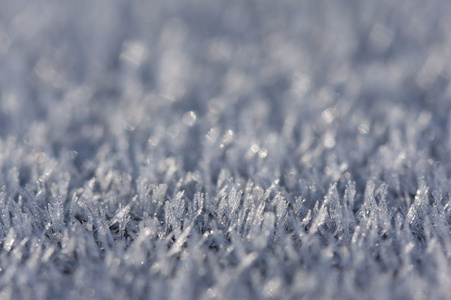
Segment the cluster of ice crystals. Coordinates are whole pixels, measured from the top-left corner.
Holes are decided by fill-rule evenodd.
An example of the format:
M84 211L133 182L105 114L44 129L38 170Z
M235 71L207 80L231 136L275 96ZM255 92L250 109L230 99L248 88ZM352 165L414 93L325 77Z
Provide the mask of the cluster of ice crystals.
M309 1L177 1L17 1L2 1L0 12L0 299L451 299L451 64L449 60L451 40L450 4L445 1L379 1L333 0Z

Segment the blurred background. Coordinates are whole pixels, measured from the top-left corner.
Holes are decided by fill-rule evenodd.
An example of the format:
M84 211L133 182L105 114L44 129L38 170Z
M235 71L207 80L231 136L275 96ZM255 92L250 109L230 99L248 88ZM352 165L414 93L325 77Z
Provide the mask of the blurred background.
M207 172L202 175L214 181L223 167L238 176L271 182L279 177L286 186L304 171L312 178L309 168L318 167L327 174L324 184L346 178L364 182L370 177L399 168L408 160L416 163L421 155L425 164L430 159L439 161L449 156L449 151L435 145L448 145L450 98L451 7L449 1L289 1L173 1L101 1L0 1L0 139L11 137L40 159L73 160L75 169L81 172L80 183L91 173L82 171L98 161L102 145L118 158L117 167L136 178L145 163L156 181L163 179L155 162L171 158L177 172ZM376 161L378 166L370 170L364 166ZM22 180L29 178L24 170Z

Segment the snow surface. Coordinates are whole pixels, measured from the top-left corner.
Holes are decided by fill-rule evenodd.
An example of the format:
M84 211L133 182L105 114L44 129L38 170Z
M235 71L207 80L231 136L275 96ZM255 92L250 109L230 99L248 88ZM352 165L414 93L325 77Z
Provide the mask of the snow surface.
M60 1L52 0L0 0L0 299L422 299L451 299L451 60L451 6L449 1L389 0L374 1L314 0L147 1L141 0Z

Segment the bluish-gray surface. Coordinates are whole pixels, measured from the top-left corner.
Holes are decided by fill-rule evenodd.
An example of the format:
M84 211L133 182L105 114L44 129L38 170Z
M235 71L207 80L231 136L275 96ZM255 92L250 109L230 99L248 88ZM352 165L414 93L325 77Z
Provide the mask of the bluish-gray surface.
M0 299L426 299L451 299L451 115L451 4L447 1L350 1L260 1L106 0L100 1L0 0Z

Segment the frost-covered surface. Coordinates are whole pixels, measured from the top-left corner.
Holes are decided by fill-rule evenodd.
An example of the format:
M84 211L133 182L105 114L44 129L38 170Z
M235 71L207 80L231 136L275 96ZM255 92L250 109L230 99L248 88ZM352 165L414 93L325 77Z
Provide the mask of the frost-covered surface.
M451 141L451 22L449 1L289 1L173 1L87 1L16 1L0 0L0 299L401 299L451 299Z

